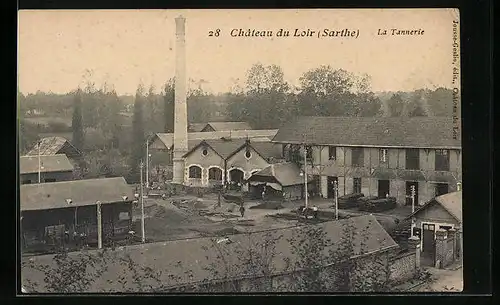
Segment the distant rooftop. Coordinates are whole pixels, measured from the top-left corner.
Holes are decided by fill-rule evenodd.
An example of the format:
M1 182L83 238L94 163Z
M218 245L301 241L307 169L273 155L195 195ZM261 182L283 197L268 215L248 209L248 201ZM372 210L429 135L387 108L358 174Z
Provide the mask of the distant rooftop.
M65 154L58 154L54 155L40 155L40 173L57 172L64 172L73 171L74 168ZM21 156L19 165L20 169L20 174L38 173L39 169L39 161L38 156Z
M59 208L65 208L73 206L80 206L93 205L98 201L104 204L119 202L124 202L122 196L127 196L127 202L134 200L133 195L132 188L128 185L123 177L110 178L92 179L70 181L36 184L28 184L20 186L20 199L21 211L54 209ZM66 199L71 199L72 203L68 204Z
M455 125L450 117L399 117L395 118L381 117L299 117L281 127L272 141L280 143L324 145L363 146L421 148L461 149L460 135L456 140L453 134Z
M75 156L81 156L81 152L66 139L62 137L52 136L54 137L45 137L40 140L40 150L38 147L38 143L34 145L34 146L26 155L39 155L37 154L46 155L53 155L63 153L70 157Z

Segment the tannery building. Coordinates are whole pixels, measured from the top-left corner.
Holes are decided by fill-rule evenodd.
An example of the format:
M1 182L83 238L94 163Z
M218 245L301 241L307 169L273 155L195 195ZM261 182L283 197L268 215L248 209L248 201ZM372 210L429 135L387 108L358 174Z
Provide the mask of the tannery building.
M411 188L415 187L415 201L420 205L439 195L457 190L461 182L462 170L460 137L454 139L454 125L451 118L435 117L375 118L353 117L301 117L281 127L272 142L283 144L283 154L286 159L303 165L303 146L307 146L307 171L314 179L324 198L334 198L334 182L338 181L339 196L354 193L362 193L366 196L384 197L388 195L396 198L399 204L411 204Z

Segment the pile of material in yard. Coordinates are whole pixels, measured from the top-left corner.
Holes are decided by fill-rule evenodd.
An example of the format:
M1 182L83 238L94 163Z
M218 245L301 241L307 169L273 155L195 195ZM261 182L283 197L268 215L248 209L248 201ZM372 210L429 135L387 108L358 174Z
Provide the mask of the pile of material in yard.
M267 201L260 204L253 206L250 207L250 209L264 209L277 210L282 209L284 208L279 201Z

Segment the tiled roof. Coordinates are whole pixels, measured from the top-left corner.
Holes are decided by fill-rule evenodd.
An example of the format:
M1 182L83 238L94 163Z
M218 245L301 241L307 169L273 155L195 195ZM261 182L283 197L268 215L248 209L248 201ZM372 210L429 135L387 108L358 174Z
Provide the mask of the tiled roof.
M454 217L460 222L462 222L462 193L463 192L459 191L458 192L454 192L442 195L435 198L435 200L439 203Z
M253 277L256 273L249 273L237 255L230 255L238 249L249 249L258 245L267 239L277 239L274 251L275 255L270 260L273 275L287 272L285 258L289 258L292 265L298 258L292 251L289 239L299 235L303 226L296 226L289 228L225 236L231 243L216 243L223 253L228 253L225 257L227 261L224 267L230 270L230 274L220 273L215 275L206 270L210 263L215 262L219 252L213 247L215 239L209 238L198 238L130 246L117 248L114 253L119 256L129 255L132 260L140 266L163 272L160 279L161 283L165 286L179 286L183 284L198 283L206 279L215 280L223 280L225 276L230 278ZM371 232L367 235L355 233L352 242L354 256L364 253L373 253L398 247L396 243L383 228L373 215L366 215L343 220L326 222L316 225L309 225L315 227L321 227L331 241L331 246L324 250L326 255L330 251L335 251L344 237L345 232L343 228L347 225L351 225L356 232ZM126 285L132 285L132 275L128 268L118 264L118 259L113 259L107 263L108 270L93 282L89 292L97 292L101 289L115 289L122 292L122 286L118 283L119 275L124 274L128 280ZM43 273L25 266L21 271L21 275L23 284L29 280L39 285L39 289L43 292L45 285ZM28 258L35 264L47 264L54 267L53 254ZM141 284L158 287L158 282L145 280ZM180 281L173 282L168 275L181 276ZM191 271L192 278L185 275L187 271ZM336 263L334 261L326 261L325 265ZM98 252L92 249L89 254ZM70 256L77 254L70 252ZM135 286L129 286L131 290Z
M462 191L458 191L456 192L449 193L442 195L438 196L431 200L425 204L412 214L406 218L411 218L412 216L417 214L424 210L431 205L437 203L441 205L447 212L461 223L462 221Z
M284 163L279 163L273 164L254 174L248 180L258 182L260 177L273 177L280 185L284 186L288 186L302 184L304 183L304 178L300 174L301 170L296 164L289 162ZM313 181L310 177L308 181Z
M208 125L209 125L216 131L226 131L245 130L252 130L252 128L248 123L244 122L208 122L207 126Z
M223 138L232 139L243 139L250 138L248 139L258 138L265 141L265 138L271 138L275 136L278 131L277 128L273 130L248 130L226 131L204 132L188 132L188 141L203 140L219 140ZM151 138L150 143L151 143L157 139L161 141L166 148L172 148L174 143L173 133L158 133L153 137Z
M40 151L37 143L26 155L38 155L39 153L42 155L53 155L63 153L69 155L81 155L81 152L75 147L66 139L61 137L48 137L40 139Z
M91 179L49 183L20 185L20 203L22 211L51 209L60 208L65 208L69 206L78 206L93 205L98 201L104 204L118 202L123 202L122 196L127 196L129 201L133 201L133 195L132 188L128 186L123 177L117 177L113 178ZM71 199L72 203L68 205L65 199Z
M281 145L269 142L256 142L252 140L250 145L260 154L264 157L268 159L270 158L277 159L281 159L282 157L282 150Z
M400 117L396 118L378 117L300 117L288 123L279 130L273 141L283 143L303 143L319 145L360 146L393 147L438 148L461 148L461 139L453 139L453 130L454 126L452 118L438 117Z
M74 168L65 154L58 154L56 155L46 155L40 156L40 173L56 172L60 172L73 171ZM19 165L20 169L20 174L38 173L39 169L39 163L38 156L21 156Z

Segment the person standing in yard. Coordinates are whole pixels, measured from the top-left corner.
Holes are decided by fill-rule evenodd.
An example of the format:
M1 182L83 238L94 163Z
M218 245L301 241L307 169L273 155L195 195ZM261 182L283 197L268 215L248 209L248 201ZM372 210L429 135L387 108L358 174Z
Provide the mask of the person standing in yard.
M318 219L318 208L315 206L313 206L312 209L313 213L313 217L316 219Z
M241 203L240 208L241 217L244 217L245 209L243 203L242 205Z

